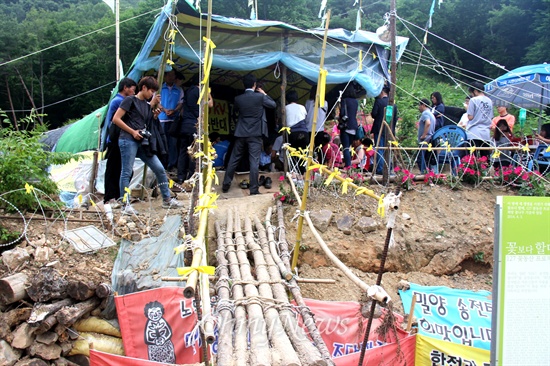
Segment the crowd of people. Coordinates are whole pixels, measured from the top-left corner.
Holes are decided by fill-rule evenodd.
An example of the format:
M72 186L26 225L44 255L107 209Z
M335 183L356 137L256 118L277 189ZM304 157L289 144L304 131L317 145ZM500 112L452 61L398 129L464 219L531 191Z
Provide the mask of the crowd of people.
M298 93L292 89L287 92L284 110L286 125L277 137L270 136L266 111L277 109L277 104L261 87L252 73L243 76L244 93L235 97L232 111L237 118L232 142L222 141L217 131L209 136L212 144L218 153L214 166L226 168L221 192L228 192L236 171L244 164L250 173L247 185L251 195L259 194L259 187L266 184L259 176L260 170L285 170L286 156L283 146L286 142L296 149L306 149L314 133L315 159L330 168L355 169L381 174L385 163L383 150L377 148L385 145L395 130L398 114L396 105L389 105L389 87L385 86L375 99L370 113L366 115L361 111L354 84L348 84L340 93L339 102L331 119L327 103L314 111L316 86L313 86L305 106L299 103ZM163 207L180 207L182 203L172 198L168 183L167 171L177 172L177 182L182 183L194 174L195 164L188 150L196 137L199 108L200 82L197 74L190 81L190 85L184 93L182 86L185 78L178 72L171 70L164 73L164 84L160 88L155 78L146 75L138 83L128 78L120 80L117 96L110 103L106 123L111 124L107 141L107 164L105 180L105 202L123 202L128 213L136 212L125 198L133 171L134 160L137 156L155 173L163 199ZM465 130L469 146L482 147L502 147L518 141L514 134L515 117L503 106L497 106L498 115L493 116L493 103L484 93L482 83L473 82L464 103L465 113L456 124ZM429 146L435 133L449 123L441 93L436 91L429 96L431 100L421 99L418 104L417 141L421 148L417 160L418 167L423 174L430 168ZM545 124L534 137L542 143L550 144L550 124ZM304 165L294 157L288 161L300 175L305 171ZM511 155L505 153L497 162L502 166L512 164ZM480 149L478 154L488 156L492 151ZM213 98L208 94L208 106L213 107ZM390 131L383 122L389 120ZM317 116L315 130L313 120Z

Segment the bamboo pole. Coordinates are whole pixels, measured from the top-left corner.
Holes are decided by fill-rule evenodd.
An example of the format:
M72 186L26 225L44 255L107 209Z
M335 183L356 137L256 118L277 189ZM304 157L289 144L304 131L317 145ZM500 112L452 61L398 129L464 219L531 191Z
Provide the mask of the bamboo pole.
M296 283L307 283L330 284L335 284L337 280L331 279L327 279L305 278L296 278ZM171 282L180 282L187 281L188 277L186 276L180 277L162 276L160 281ZM272 280L270 281L261 281L262 283L275 284L286 284L287 280L282 279L277 281ZM234 284L241 284L248 283L251 281L238 281L232 280L231 283ZM217 280L220 278L217 276L208 276L210 280ZM255 284L260 284L260 281L254 281Z
M298 325L295 317L291 310L285 287L281 283L272 285L272 291L274 299L279 303L285 305L279 310L279 315L287 334L303 365L326 365L327 363L322 357L319 351L309 340L303 329ZM273 228L270 222L271 212L270 208L266 217L266 229L258 219L254 217L254 221L259 240L259 246L257 245L253 248L255 257L261 255L267 267L266 277L273 281L281 280L281 274L276 259L282 263L281 259L273 254L270 248L270 244L275 242ZM262 251L257 253L258 246ZM262 273L266 271L264 266ZM256 266L258 263L255 258ZM259 268L257 272L259 275Z
M267 336L267 328L263 313L262 307L258 300L250 299L245 299L248 318L248 331L250 335L250 347L249 360L251 365L271 365L272 357L269 345L269 340ZM240 275L242 279L247 281L254 280L250 270L250 264L247 255L245 240L241 232L241 221L238 211L235 214L235 240L237 248L238 267L240 271ZM247 298L257 298L259 294L257 288L251 284L244 285L244 291Z
M243 287L239 284L232 285L232 297L235 302L234 347L234 364L238 366L243 365L248 365L248 341L247 337L248 333L247 328L247 317L246 310L242 302L244 295ZM236 253L236 247L233 239L234 225L235 221L231 210L227 211L227 220L225 240L226 246L226 255L229 263L229 267L232 280L241 280L241 276L239 266L239 262Z
M233 329L233 318L231 308L230 290L228 266L228 262L225 256L226 250L225 238L220 223L216 220L215 227L217 238L218 249L216 253L217 263L217 270L220 276L216 285L217 292L219 299L217 306L220 315L218 339L218 351L216 357L216 365L221 366L233 366L233 343L232 339Z
M272 215L272 207L269 207L266 215L266 219L267 237L269 238L268 245L273 260L277 266L279 270L282 277L288 281L292 279L293 275L291 271L287 270L277 251L275 239L275 235L273 226L271 226L270 222L270 218Z
M264 314L267 325L267 331L272 347L272 362L274 365L281 364L279 365L296 366L301 365L300 359L295 351L291 342L286 333L280 318L278 310L274 306L269 306L264 310ZM248 249L252 252L256 274L256 278L260 281L270 281L271 279L267 269L267 264L260 246L255 239L250 218L246 217L244 222L245 230L245 239ZM267 282L259 283L258 290L260 296L267 299L274 299L272 288ZM263 236L265 242L265 230ZM255 226L258 230L258 225ZM255 221L259 219L255 218Z
M331 355L319 332L315 323L315 319L304 301L299 288L296 284L294 278L290 282L290 291L297 304L305 326L307 327L309 334L314 343L321 353L322 357L327 363L327 365L335 365L332 360ZM281 258L289 271L291 269L290 256L288 250L288 245L286 239L286 233L284 223L284 218L281 201L277 201L277 211L279 232L278 233L278 237L281 253Z
M307 159L307 165L305 175L302 203L300 207L300 212L304 212L306 210L307 202L307 198L310 182L310 171L309 169L312 163L315 135L314 131L316 131L317 126L318 108L321 97L320 95L321 83L322 78L328 33L331 11L329 10L326 17L326 22L322 48L318 79L314 107L314 111L312 125L312 133L311 133ZM299 215L296 238L296 242L294 248L294 252L292 260L292 265L291 269L294 269L297 265L299 253L299 249L301 245L303 225L303 216Z

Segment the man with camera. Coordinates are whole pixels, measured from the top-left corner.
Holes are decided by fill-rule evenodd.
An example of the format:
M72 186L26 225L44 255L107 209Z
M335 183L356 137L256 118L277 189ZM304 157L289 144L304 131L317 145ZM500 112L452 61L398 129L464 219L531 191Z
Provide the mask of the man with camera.
M259 194L258 173L259 175L259 159L261 154L263 141L262 136L267 136L267 124L264 108L276 108L276 102L270 97L266 93L263 89L256 86L256 77L251 74L246 74L243 79L243 84L245 88L245 93L235 97L234 108L239 114L235 132L235 140L234 145L224 178L222 186L222 192L227 193L230 187L237 167L245 152L248 146L248 154L250 165L250 185L249 187L251 195Z
M160 112L160 99L157 93L158 83L154 77L148 76L142 78L138 84L138 93L134 96L125 97L113 118L113 123L121 128L119 143L122 166L120 181L120 194L125 196L125 188L129 188L134 162L137 155L154 173L157 179L163 199L162 208L181 207L182 203L172 198L164 168L158 157L154 152L158 149L166 149L164 138L160 131L158 116ZM137 214L136 210L130 205L130 198L126 196L124 212L128 214ZM153 143L158 146L152 147Z

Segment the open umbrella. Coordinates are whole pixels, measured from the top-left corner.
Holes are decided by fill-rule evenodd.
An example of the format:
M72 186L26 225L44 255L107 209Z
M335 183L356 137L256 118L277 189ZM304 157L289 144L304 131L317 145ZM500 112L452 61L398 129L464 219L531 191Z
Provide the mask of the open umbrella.
M533 65L520 67L508 72L485 85L485 93L493 102L496 106L517 106L525 108L539 108L539 131L540 129L542 111L545 105L550 104L550 64L543 64Z

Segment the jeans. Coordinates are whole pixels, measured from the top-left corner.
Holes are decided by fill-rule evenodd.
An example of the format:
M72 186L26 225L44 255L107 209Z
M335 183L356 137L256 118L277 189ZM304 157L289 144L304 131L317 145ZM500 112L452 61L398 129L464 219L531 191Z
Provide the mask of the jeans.
M164 161L163 164L165 168L170 169L177 167L178 157L178 139L175 137L169 135L168 133L173 123L180 123L176 121L168 121L166 122L162 122L161 125L165 134L168 146L168 156L167 161Z
M120 193L123 197L126 189L124 188L129 187L131 177L133 173L133 166L136 157L140 158L154 173L157 179L161 194L164 200L170 199L171 195L168 185L167 177L163 166L159 159L156 155L148 156L143 150L140 142L134 140L119 138L119 144L121 156L121 165L122 167L120 179Z
M385 150L376 150L376 174L383 174L383 168L385 163L384 154ZM384 147L385 145L385 133L379 134L374 133L374 139L373 143L378 147ZM379 143L378 141L379 138Z
M418 151L417 162L421 175L426 173L426 163L429 158L427 148L425 144L422 144L418 146L422 149Z
M351 166L351 142L354 137L354 135L352 135L344 131L340 131L340 141L342 145L343 150L344 162L344 167L347 167L346 168Z

